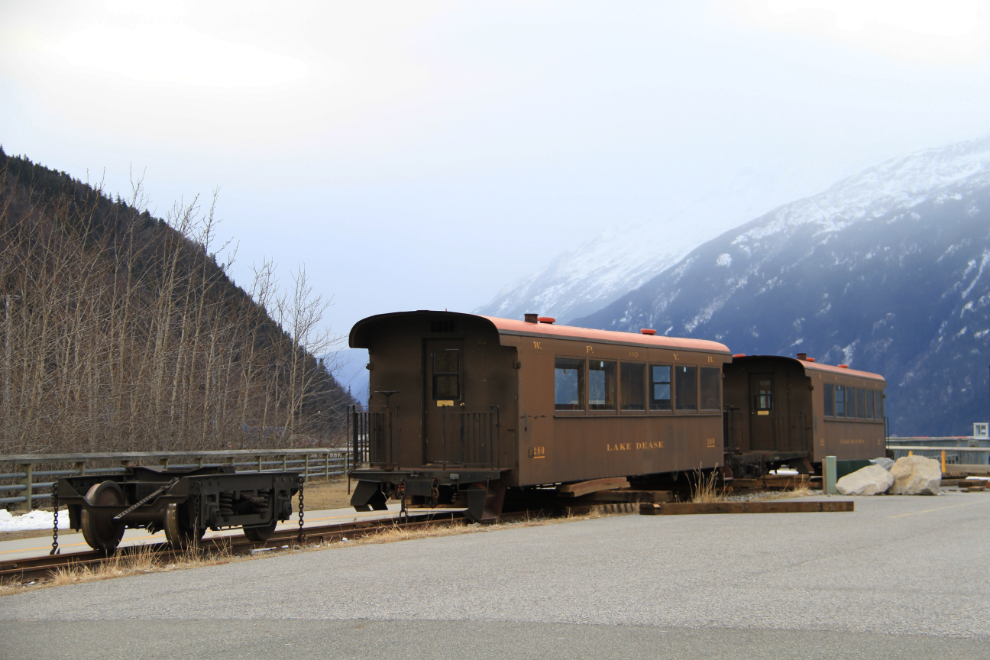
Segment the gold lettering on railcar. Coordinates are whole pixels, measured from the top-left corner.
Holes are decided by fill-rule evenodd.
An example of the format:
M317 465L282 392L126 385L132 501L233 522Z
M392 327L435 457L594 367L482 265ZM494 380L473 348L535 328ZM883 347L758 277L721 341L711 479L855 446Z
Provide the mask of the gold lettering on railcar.
M714 438L707 438L706 443L708 448L714 448L716 445L716 439Z
M546 450L545 446L538 446L536 447L532 447L529 452L530 458L537 459L542 459L546 457Z
M851 445L866 444L865 440L859 439L840 439L839 442L840 445Z
M675 352L673 355L673 358L676 362L679 359L677 354Z
M635 443L635 447L637 450L644 449L664 449L663 441L654 441L650 442L639 442Z
M586 354L592 354L594 349L593 350L593 346L587 345L586 348Z
M628 353L629 357L639 358L639 354L638 351L629 351Z
M622 443L610 444L606 443L606 452L621 451L628 451L632 449L632 443Z
M541 343L538 341L533 341L534 348L538 350L542 349L541 348Z
M713 363L713 357L711 356L707 356L707 362L709 363Z

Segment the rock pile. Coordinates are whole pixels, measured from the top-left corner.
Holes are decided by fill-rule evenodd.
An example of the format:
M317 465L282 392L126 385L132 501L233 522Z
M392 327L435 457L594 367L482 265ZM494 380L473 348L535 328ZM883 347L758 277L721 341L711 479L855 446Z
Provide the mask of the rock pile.
M874 464L842 477L836 484L837 491L843 495L876 495L886 493L898 495L938 495L942 476L938 460L917 456L900 457L896 462L876 459Z

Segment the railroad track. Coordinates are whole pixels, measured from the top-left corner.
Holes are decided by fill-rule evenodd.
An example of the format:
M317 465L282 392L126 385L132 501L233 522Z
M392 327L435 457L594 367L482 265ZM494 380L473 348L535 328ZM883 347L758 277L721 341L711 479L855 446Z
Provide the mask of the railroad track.
M411 513L405 521L393 518L332 524L303 528L301 538L299 529L276 530L270 538L262 542L254 542L239 534L202 540L196 550L175 550L168 542L121 547L111 554L101 551L88 551L21 559L0 563L0 582L23 584L52 578L61 570L69 568L87 568L94 569L113 561L125 561L129 558L143 553L153 556L156 563L163 564L189 557L189 552L198 552L206 556L251 554L256 552L340 541L344 538L353 539L374 534L386 529L414 530L430 526L458 526L470 524L462 511L434 512L424 514ZM531 519L583 515L597 509L605 513L635 513L635 505L613 505L589 505L530 510L502 514L496 522L508 522Z
M276 530L270 538L262 542L254 542L239 534L201 540L197 551L208 556L223 554L245 555L262 550L336 541L346 538L358 538L376 533L386 528L412 530L430 525L461 525L467 522L461 512L419 514L401 522L394 518L333 524L303 528L301 538L299 529ZM0 581L20 583L49 579L63 568L96 568L111 561L119 561L144 553L154 555L156 563L167 563L171 560L187 557L192 550L176 550L166 542L120 547L113 554L102 551L85 551L0 562Z

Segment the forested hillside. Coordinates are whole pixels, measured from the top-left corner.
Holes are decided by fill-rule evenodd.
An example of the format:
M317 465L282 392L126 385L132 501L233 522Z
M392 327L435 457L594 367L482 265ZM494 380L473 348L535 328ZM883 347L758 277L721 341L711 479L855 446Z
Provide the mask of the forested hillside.
M0 409L0 454L85 451L175 450L322 445L339 437L351 397L341 389L324 360L315 359L329 350L333 338L319 329L324 302L312 293L301 268L292 291L280 293L270 263L259 267L250 293L236 286L211 251L216 228L211 208L178 205L162 220L140 211L140 185L129 202L112 199L95 188L19 157L9 157L0 150Z

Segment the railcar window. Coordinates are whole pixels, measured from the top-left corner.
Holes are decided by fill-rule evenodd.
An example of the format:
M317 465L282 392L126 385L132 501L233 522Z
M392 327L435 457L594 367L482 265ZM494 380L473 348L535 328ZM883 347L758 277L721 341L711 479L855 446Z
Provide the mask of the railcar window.
M866 415L865 390L861 388L856 388L856 395L857 402L856 411L856 415L858 418L865 419Z
M671 371L671 366L667 365L651 365L650 370L651 375L650 400L650 410L672 410Z
M700 375L701 410L721 410L720 402L719 388L721 373L720 369L715 368L701 367Z
M433 399L459 400L459 349L446 349L434 351L433 356Z
M846 418L856 418L856 399L855 388L850 387L846 387Z
M557 357L555 361L555 410L584 410L585 379L584 375L585 361L581 359Z
M589 381L589 410L616 410L616 362L610 361L590 360L588 377Z
M874 396L874 390L866 390L865 394L866 412L866 419L875 419Z
M644 411L646 399L645 384L645 364L622 362L620 366L620 388L621 410Z
M772 411L773 407L773 403L772 380L759 380L757 384L757 388L753 395L754 399L753 406L753 410L760 412Z
M885 418L885 390L880 390L876 392L877 399L876 408L877 415L877 419L884 420Z
M845 387L840 385L835 385L835 417L846 417L845 394Z
M675 400L676 410L692 410L696 411L698 408L698 398L697 389L698 385L697 376L697 367L693 366L679 366L675 368Z
M835 399L834 384L824 384L824 415L830 417L835 416Z

